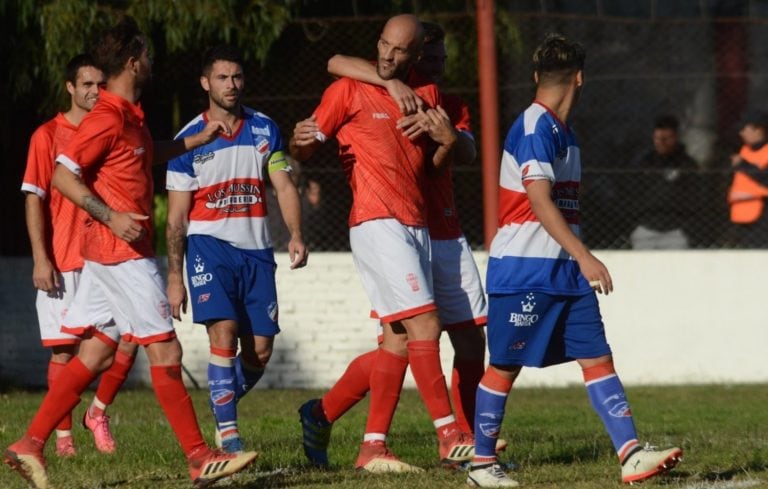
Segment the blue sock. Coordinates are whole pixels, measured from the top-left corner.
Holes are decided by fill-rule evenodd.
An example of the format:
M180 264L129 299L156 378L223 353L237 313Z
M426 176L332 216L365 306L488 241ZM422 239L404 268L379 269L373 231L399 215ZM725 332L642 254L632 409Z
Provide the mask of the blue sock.
M238 436L237 425L237 417L235 383L235 358L228 358L211 354L208 366L208 383L210 395L210 400L217 426L223 440L233 437Z
M588 395L594 409L600 416L618 454L621 459L628 449L637 444L637 435L628 401L626 398L624 388L616 374L611 367L609 371L603 370L604 375L585 382Z
M475 432L475 458L481 458L496 459L496 445L504 415L509 389L499 390L484 385L484 381L488 381L489 373L493 371L489 368L478 386L476 397ZM495 372L492 376L499 376Z
M238 355L234 363L236 379L236 400L238 401L256 385L263 375L265 370L264 368L256 368L246 364L245 365L241 355Z

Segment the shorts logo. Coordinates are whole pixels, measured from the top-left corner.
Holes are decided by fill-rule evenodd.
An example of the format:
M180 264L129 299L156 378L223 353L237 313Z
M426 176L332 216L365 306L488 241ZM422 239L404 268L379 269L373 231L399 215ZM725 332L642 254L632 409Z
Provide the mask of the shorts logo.
M267 312L269 317L273 322L277 322L279 313L279 310L277 302L272 301L269 305L267 309Z
M231 402L235 399L235 392L231 390L227 389L220 389L216 390L211 390L211 400L214 405L222 406L227 404Z
M516 327L529 327L534 325L539 319L539 315L533 313L536 303L534 300L536 296L532 293L526 294L526 301L521 301L522 313L511 312L509 322L513 324Z
M190 280L194 288L200 287L205 285L212 280L212 275L210 272L206 273L205 270L205 265L200 256L196 255L195 261L193 265L196 274L190 277Z
M408 273L406 276L406 280L410 286L413 292L418 292L420 289L418 279L414 273Z
M210 293L204 293L199 296L197 302L198 304L206 302L210 299Z
M512 350L522 350L525 348L526 344L526 342L524 341L519 341L515 343L509 348Z
M168 302L167 301L163 301L158 304L158 311L161 316L164 320L167 320L170 316L170 306Z

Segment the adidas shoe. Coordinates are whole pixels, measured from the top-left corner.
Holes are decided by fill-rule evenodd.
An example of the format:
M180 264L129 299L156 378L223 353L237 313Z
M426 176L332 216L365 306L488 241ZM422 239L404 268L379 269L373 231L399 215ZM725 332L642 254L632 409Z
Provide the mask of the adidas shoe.
M110 431L109 424L110 416L102 415L93 417L89 414L89 410L85 410L82 425L91 431L94 437L94 442L97 450L103 453L113 453L116 449L116 443Z
M219 450L211 450L206 447L202 451L202 455L198 457L194 455L189 459L189 472L195 488L205 488L209 486L223 478L230 476L240 471L249 465L258 457L258 453L254 452L245 452L237 454L231 454L225 453Z
M363 470L373 474L388 473L420 473L425 471L421 468L411 465L400 460L389 450L384 441L377 441L362 444L354 467L359 470Z
M646 443L645 447L638 446L626 456L622 464L622 482L630 484L642 481L658 474L664 473L676 466L682 459L683 451L676 447L659 451Z
M35 489L48 489L50 488L45 467L45 462L43 454L44 441L25 437L8 447L4 455L4 462L9 465L11 469L16 471L28 482L29 486Z
M458 431L439 442L439 451L442 465L458 467L463 462L470 461L474 457L475 449L475 441L472 433L464 433Z
M68 436L57 437L55 442L56 448L56 455L62 458L66 458L75 456L77 452L75 447L74 442L73 436L70 435Z
M327 450L330 440L332 424L324 420L317 419L312 413L312 407L320 400L315 399L305 402L298 411L303 433L303 444L304 452L308 460L315 466L326 468L329 464Z
M467 479L467 484L471 486L486 488L497 488L518 487L519 483L513 479L509 478L498 463L487 463L489 464L471 465Z

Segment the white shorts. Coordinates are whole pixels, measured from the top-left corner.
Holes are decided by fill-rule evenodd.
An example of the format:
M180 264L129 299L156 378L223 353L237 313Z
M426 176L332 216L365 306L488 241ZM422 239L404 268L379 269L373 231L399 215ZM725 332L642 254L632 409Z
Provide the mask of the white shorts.
M110 265L105 265L86 260L77 292L64 318L62 330L80 336L96 335L104 340L116 343L121 339L146 345L152 343L166 340L175 336L164 284L154 258L143 258Z
M80 341L79 337L61 331L62 319L71 303L79 286L81 274L81 269L61 272L58 277L60 285L59 290L50 293L37 289L36 306L42 345L46 347L65 345L77 345Z
M475 262L470 248L464 236L450 240L431 240L432 258L431 262L433 278L435 301L437 305L439 317L444 330L452 330L486 325L487 319L487 304L479 272Z
M435 310L430 259L430 245L429 236L426 228L406 226L393 219L379 219L364 222L350 229L350 244L354 261L359 273L364 288L372 305L382 322L388 323L412 317L416 315Z

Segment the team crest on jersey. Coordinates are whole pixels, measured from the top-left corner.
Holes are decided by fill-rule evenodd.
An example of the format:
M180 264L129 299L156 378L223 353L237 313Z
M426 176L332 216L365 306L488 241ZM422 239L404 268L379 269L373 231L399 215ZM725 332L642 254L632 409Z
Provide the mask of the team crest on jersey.
M266 154L269 150L269 143L267 140L263 139L261 141L256 144L256 150L261 154Z

